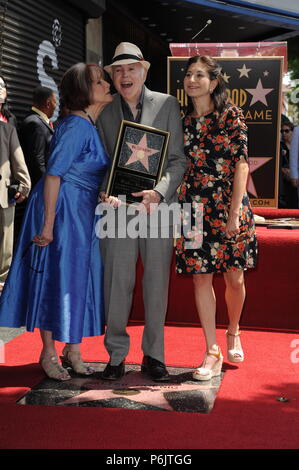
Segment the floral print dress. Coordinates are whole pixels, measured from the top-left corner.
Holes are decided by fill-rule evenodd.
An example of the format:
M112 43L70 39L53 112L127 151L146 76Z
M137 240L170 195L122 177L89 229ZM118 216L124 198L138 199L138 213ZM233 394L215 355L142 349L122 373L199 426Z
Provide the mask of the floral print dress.
M181 204L183 217L182 233L176 244L176 272L181 273L187 273L196 274L203 273L226 272L240 269L244 270L255 266L257 258L257 243L253 216L248 196L244 194L239 214L240 232L237 236L229 239L225 237L225 229L228 217L232 195L234 175L236 163L243 157L247 162L247 127L241 110L234 106L228 106L218 119L215 112L199 118L184 117L184 147L188 162L188 167L179 191L179 200Z

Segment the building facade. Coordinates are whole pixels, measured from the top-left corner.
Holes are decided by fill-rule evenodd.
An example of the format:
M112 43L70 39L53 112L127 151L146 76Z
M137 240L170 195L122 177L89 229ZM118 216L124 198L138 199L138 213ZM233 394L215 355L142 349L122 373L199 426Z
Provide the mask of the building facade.
M21 120L30 108L32 101L32 91L36 86L41 85L49 87L56 92L58 105L60 101L59 83L62 76L68 67L75 63L94 56L96 50L96 57L101 56L100 44L90 44L90 36L96 37L100 36L99 19L89 21L89 18L95 17L99 18L104 10L104 1L92 1L78 2L80 1L41 0L37 1L33 0L7 0L0 3L1 38L0 67L1 71L8 83L8 97L10 105L17 118ZM53 121L58 117L59 106L57 106ZM94 30L98 31L96 36Z

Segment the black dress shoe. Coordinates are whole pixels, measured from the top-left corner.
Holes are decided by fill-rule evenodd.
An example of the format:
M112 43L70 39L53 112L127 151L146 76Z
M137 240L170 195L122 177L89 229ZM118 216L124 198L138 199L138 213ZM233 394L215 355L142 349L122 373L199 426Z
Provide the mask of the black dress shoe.
M168 372L164 364L161 362L149 356L144 356L143 361L141 367L141 372L149 377L153 380L159 382L166 382L170 381L170 377Z
M103 372L101 378L105 380L109 380L114 381L112 380L117 380L123 377L125 373L125 366L123 362L116 366L112 366L109 362Z

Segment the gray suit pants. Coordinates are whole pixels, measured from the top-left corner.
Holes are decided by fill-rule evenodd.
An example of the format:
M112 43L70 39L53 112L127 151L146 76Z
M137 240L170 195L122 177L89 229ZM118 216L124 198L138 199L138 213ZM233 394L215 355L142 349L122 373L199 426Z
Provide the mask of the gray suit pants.
M9 271L12 259L13 251L14 229L14 220L15 206L11 204L8 208L4 208L0 207L0 282L5 282Z
M136 275L136 264L140 253L144 269L143 280L143 297L145 313L145 324L142 342L142 348L144 355L148 355L164 363L164 326L167 307L169 278L173 249L173 238L138 238L134 239L128 238L105 238L100 241L104 267L104 280L105 304L107 328L105 338L105 346L110 356L111 365L117 365L125 359L129 350L130 339L126 329L131 308Z

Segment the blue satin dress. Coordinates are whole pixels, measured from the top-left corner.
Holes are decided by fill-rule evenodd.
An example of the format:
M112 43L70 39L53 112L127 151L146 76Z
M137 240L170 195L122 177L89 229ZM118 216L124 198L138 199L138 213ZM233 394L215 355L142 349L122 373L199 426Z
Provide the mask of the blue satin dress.
M35 186L28 201L23 223L9 274L0 299L0 325L10 327L26 326L28 332L38 328L52 332L53 339L63 342L80 343L83 337L101 335L104 331L104 309L102 279L103 277L98 238L95 233L97 218L95 214L100 185L106 173L109 161L95 127L86 119L70 114L58 126L52 140L49 160L46 174L61 177L61 183L57 201L53 237L53 242L45 247L39 247L32 243L33 236L42 232L44 216L44 178Z

